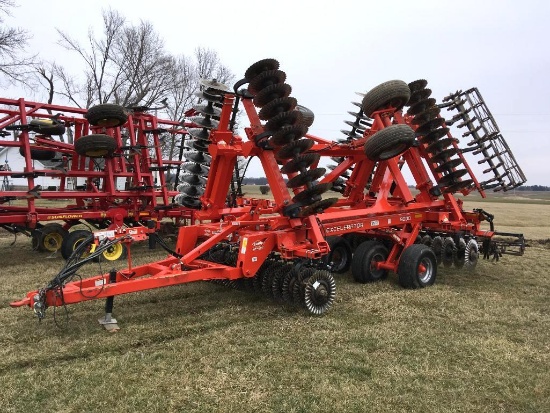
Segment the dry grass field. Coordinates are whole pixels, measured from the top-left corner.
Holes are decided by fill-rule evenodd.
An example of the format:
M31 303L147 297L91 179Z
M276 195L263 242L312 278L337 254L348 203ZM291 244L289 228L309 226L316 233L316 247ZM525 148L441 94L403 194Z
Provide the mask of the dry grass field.
M3 412L43 411L58 412L213 412L550 412L550 200L526 196L513 198L467 199L467 208L480 207L495 214L497 230L523 232L531 245L523 257L505 256L497 263L483 260L472 273L440 268L435 286L414 292L400 288L394 273L383 283L364 285L353 282L350 274L337 277L337 299L332 309L322 317L311 317L301 310L277 305L263 297L224 288L210 283L196 283L115 297L115 314L122 330L109 335L96 322L103 313L103 301L93 301L68 307L69 323L61 330L55 322L64 325L66 313L49 308L47 318L39 323L29 308L9 308L9 302L23 297L27 291L44 286L62 266L62 258L32 252L29 239L20 236L12 246L13 237L0 233L0 399ZM160 250L149 251L144 244L133 248L139 264L166 255ZM82 275L109 270L96 264L87 267Z

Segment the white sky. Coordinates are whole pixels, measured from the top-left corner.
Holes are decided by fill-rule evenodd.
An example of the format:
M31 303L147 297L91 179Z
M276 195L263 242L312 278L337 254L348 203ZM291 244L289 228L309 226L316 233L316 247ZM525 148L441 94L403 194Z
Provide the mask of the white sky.
M332 3L317 1L248 1L244 0L192 2L183 1L103 0L84 1L54 0L43 1L16 0L20 5L7 20L8 24L27 28L33 35L31 50L77 70L77 57L67 53L55 43L59 39L55 29L59 28L75 38L85 40L89 27L100 27L102 9L110 7L119 11L131 21L149 20L165 40L168 52L192 56L195 47L201 46L217 50L222 62L240 78L249 65L263 58L276 58L287 75L287 82L293 86L292 96L315 112L316 120L309 133L331 140L344 137L338 130L348 127L342 122L352 118L345 112L356 109L350 102L359 98L354 92L364 92L387 80L400 79L408 82L421 78L426 78L438 101L452 91L478 87L517 160L527 176L529 185L550 185L550 140L547 126L550 121L550 47L550 3L546 0L500 0L454 1L432 0L356 1L342 0ZM4 97L44 98L27 91L4 90ZM256 164L247 176L263 176Z

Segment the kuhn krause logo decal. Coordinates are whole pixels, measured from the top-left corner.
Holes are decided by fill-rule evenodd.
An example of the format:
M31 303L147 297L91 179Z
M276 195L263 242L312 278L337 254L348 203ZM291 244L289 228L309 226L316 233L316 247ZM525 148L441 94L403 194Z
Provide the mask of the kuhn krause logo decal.
M253 241L250 245L252 251L259 251L263 250L265 244L265 240L255 240L257 241ZM242 238L241 249L241 254L245 254L248 247L248 241L249 241L247 237Z
M252 242L252 251L258 251L263 250L265 242L266 241L259 240Z

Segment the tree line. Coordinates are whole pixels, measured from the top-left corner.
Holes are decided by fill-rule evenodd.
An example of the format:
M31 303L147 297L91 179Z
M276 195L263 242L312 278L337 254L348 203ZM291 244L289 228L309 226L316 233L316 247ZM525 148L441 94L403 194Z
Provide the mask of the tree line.
M128 108L154 108L169 119L180 122L185 118L184 113L199 101L195 94L199 89L199 79L216 79L220 82L231 84L236 77L221 61L216 51L201 47L195 49L193 56L173 55L166 50L164 41L151 23L143 20L135 24L129 21L119 12L113 9L103 10L101 29L97 32L90 28L85 42L79 42L68 33L56 28L58 35L57 44L73 54L84 66L82 73L71 73L61 62L38 55L26 55L25 51L32 34L26 30L7 26L4 18L10 15L10 9L16 6L15 0L0 0L0 83L19 84L33 90L43 90L49 104L67 104L81 108L88 108L97 104L112 103ZM177 152L178 137L172 135L165 143L164 154L172 159ZM72 144L72 138L69 134L66 139Z

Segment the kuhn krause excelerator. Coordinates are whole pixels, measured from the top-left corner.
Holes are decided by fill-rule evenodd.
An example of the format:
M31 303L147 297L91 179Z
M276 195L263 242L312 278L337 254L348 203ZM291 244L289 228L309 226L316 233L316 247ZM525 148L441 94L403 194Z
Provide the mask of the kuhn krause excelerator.
M196 281L217 281L237 288L258 291L278 301L304 305L310 313L319 315L327 311L335 301L336 285L333 274L350 270L355 280L364 283L381 280L391 271L396 272L401 285L407 288L420 288L434 284L439 264L469 269L476 266L480 252L495 257L504 252L522 253L524 247L522 235L504 234L515 238L508 242L496 241L491 215L482 210L465 211L455 193L466 195L475 190L484 195L484 189L507 190L523 183L525 179L477 91L456 92L437 105L424 79L408 83L397 80L386 82L365 93L361 102L341 140L326 140L307 133L314 117L312 112L297 103L276 59L265 59L250 66L242 79L231 89L215 80L204 80L201 96L205 104L195 108L197 116L189 120L197 127L188 130L195 146L212 156L206 186L195 204L197 224L181 227L176 247L165 260L133 267L129 256L129 267L82 280L74 278L78 268L115 242L147 236L146 230L96 233L92 248L83 259L81 254L87 246L77 249L61 272L42 289L31 292L11 306L30 306L42 318L47 307L65 305L92 299L107 298L105 323L109 323L114 295ZM274 199L240 199L228 207L227 197L238 156L259 158ZM465 145L452 137L441 113L442 108L459 111L449 122L460 122L467 128ZM479 182L463 156L466 151L479 155L492 178ZM242 106L249 122L244 138L231 131L237 111ZM406 183L404 173L407 169L414 180L414 193ZM481 221L490 221L490 229L481 229ZM320 165L327 160L328 170Z

